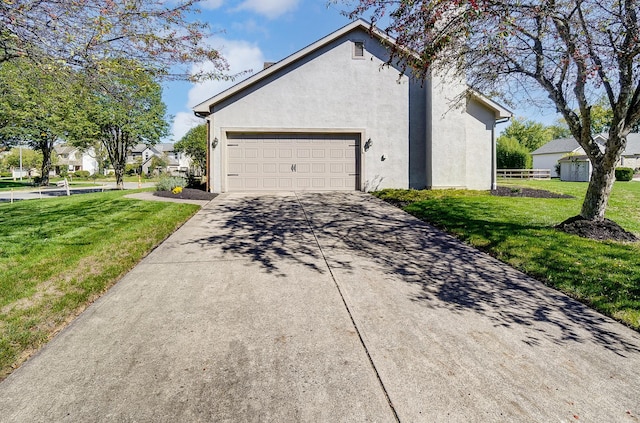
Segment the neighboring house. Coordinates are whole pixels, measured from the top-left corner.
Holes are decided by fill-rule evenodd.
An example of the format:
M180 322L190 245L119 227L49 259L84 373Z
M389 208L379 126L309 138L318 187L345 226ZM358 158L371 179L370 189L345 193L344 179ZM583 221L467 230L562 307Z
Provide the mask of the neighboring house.
M560 160L567 156L584 156L584 160L588 160L583 149L574 138L565 138L552 140L531 153L533 160L533 169L551 169L551 177L561 177L556 171L556 166ZM636 169L640 166L640 134L636 133L632 133L627 136L627 145L625 150L622 155L619 166L630 167ZM607 138L606 134L600 134L594 137L603 151ZM586 180L590 180L591 166L589 163L588 170L588 176ZM572 157L572 162L576 163L581 160Z
M69 172L73 172L82 170L91 172L89 174L95 174L99 169L99 165L94 153L93 148L83 150L77 147L65 144L59 144L54 146L54 153L57 157L57 161L52 171L52 175L60 175L62 170L66 170Z
M619 166L633 168L637 174L640 169L640 133L632 133L627 136L627 144L625 150L622 155Z
M173 175L183 175L187 173L190 165L190 158L184 154L174 150L174 143L160 143L152 146L148 146L144 144L138 144L132 148L127 158L127 164L133 164L137 163L141 166L143 174L150 174L152 161L154 156L163 159L167 164L166 171Z
M480 94L468 95L460 108L453 108L451 100L468 89L463 83L447 83L436 77L424 82L415 80L399 66L385 66L389 56L388 44L395 42L379 30L369 31L370 23L358 20L329 35L202 103L194 107L195 115L206 117L209 128L209 185L212 192L259 190L371 190L385 188L449 188L490 189L495 182L495 122L512 116L509 111Z

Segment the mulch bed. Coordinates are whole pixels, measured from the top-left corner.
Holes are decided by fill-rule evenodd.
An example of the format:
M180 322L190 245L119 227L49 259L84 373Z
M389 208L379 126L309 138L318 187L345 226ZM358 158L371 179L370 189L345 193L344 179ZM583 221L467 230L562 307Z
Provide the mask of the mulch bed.
M516 188L500 186L495 190L491 190L491 195L497 196L510 197L519 197L542 198L576 198L569 195L550 192L550 191L536 189L526 188Z
M625 230L616 223L608 219L604 219L601 221L596 221L586 220L580 216L575 216L564 221L555 227L564 232L595 240L610 240L626 242L635 242L640 240L635 235Z
M217 196L217 194L195 189L188 188L184 188L180 194L174 194L170 191L157 191L153 192L153 196L190 200L200 200L207 201L211 200Z

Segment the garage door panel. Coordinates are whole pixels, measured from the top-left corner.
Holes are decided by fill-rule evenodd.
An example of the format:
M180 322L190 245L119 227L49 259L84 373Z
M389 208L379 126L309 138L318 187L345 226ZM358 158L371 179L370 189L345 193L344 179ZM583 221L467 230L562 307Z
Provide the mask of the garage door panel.
M241 163L231 163L228 165L228 169L230 173L243 173L244 165Z
M306 174L311 173L311 164L309 163L297 163L295 168L297 173L301 173Z
M278 154L279 158L292 158L293 156L293 150L290 148L281 148L280 150L279 148Z
M263 158L275 158L278 156L277 149L273 147L268 146L263 149Z
M276 173L277 173L277 164L273 163L265 163L261 166L263 166L263 173L271 174Z
M352 134L282 134L260 133L227 133L227 186L229 191L256 190L356 190L358 182L359 136Z

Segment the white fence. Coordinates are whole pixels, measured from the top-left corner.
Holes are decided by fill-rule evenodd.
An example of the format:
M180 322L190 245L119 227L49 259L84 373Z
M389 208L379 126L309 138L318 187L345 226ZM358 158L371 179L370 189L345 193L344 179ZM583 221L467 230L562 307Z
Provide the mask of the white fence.
M551 179L551 169L497 169L497 176L503 178L526 179Z

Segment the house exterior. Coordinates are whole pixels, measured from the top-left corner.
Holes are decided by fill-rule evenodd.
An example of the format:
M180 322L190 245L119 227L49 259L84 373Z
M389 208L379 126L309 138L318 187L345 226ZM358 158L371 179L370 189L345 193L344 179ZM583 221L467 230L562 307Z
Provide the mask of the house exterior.
M99 169L99 165L92 148L84 150L74 146L66 144L59 144L54 146L54 154L58 157L53 172L54 175L60 175L61 171L65 170L69 172L81 171L87 171L91 174L97 173Z
M573 166L574 170L571 178L575 178L577 162L589 161L583 149L574 138L565 138L552 140L531 153L533 160L533 169L551 169L551 177L559 177L563 180L576 180L574 179L567 179L556 171L556 165L561 162L561 169L564 163L569 163L565 165L565 172L569 172L569 168ZM627 145L622 155L618 166L629 167L635 169L640 168L640 133L632 133L627 136ZM606 134L598 134L594 138L604 152L605 145L607 138ZM589 181L592 167L590 163L587 165L580 165L583 170L580 171L581 176L584 169L588 170L588 175L585 181ZM560 162L565 158L570 159Z
M259 72L229 89L194 107L196 115L206 118L209 131L209 188L214 192L268 190L373 190L385 188L449 188L490 189L495 182L495 122L512 116L509 111L480 94L467 95L461 107L452 108L452 100L467 90L466 84L448 82L436 77L424 82L414 80L398 66L384 66L388 59L387 45L392 39L377 31L369 32L369 23L358 20Z
M151 166L153 157L162 158L167 164L166 171L172 175L185 175L190 167L191 161L188 156L175 150L173 143L161 143L151 146L144 144L138 144L131 149L127 158L127 164L140 164L143 174L149 174L151 171Z

